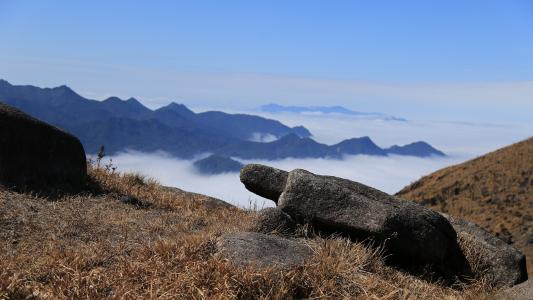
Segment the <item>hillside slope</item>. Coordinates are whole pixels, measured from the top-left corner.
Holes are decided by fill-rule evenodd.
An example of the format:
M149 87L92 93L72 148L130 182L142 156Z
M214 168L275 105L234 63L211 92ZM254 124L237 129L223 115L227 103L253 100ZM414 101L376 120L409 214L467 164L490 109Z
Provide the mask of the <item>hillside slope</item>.
M315 236L304 240L315 253L307 264L282 270L241 267L215 255L215 242L221 234L245 231L257 214L253 212L235 208L208 197L162 186L153 181L134 174L118 174L108 168L89 167L89 171L93 184L84 192L51 200L31 194L21 194L0 187L0 299L122 299L278 299L311 298L339 299L348 298L397 299L429 298L450 299L479 299L492 291L480 281L469 285L462 290L427 282L385 265L378 250L340 238L324 239Z
M520 142L458 165L443 169L424 177L401 190L397 195L402 198L419 202L429 207L476 223L519 249L527 256L529 275L533 274L533 143L533 137Z

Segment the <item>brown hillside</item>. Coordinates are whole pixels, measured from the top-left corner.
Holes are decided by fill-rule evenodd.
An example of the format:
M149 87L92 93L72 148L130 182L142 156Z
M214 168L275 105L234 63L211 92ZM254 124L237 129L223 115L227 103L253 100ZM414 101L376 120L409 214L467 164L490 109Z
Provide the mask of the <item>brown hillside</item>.
M429 207L476 223L521 250L527 257L529 275L533 273L533 137L526 140L498 150L464 163L443 169L424 177L401 190L397 195L402 198L419 202Z
M317 237L306 238L304 242L312 248L314 255L305 265L282 270L239 267L214 255L214 241L223 233L244 231L256 216L254 212L229 207L211 198L160 186L155 182L134 174L120 174L101 168L90 168L90 174L96 187L78 195L60 197L52 200L35 195L17 193L0 188L0 299L254 299L282 299L305 298L342 299L483 299L491 290L480 280L456 289L427 282L384 265L380 251L340 238L324 239Z

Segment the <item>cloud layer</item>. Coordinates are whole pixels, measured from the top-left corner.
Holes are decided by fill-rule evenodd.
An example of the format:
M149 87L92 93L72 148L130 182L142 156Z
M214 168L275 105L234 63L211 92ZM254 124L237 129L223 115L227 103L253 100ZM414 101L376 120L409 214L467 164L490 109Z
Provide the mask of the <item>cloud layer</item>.
M384 157L360 155L356 156L346 156L343 160L325 159L287 159L275 161L246 160L242 163L260 163L286 170L303 168L315 173L342 177L361 182L389 193L394 193L420 177L447 166L458 163L529 137L533 131L532 124L507 124L503 125L489 124L461 123L421 121L397 122L327 116L265 115L277 119L291 126L303 124L310 129L317 141L332 144L346 138L368 135L381 147L421 140L427 141L450 156L441 158L421 158L401 156L392 156ZM162 152L152 153L125 152L112 157L113 161L118 167L119 171L138 172L156 179L165 185L174 186L185 190L213 196L242 207L258 206L256 207L274 206L273 202L248 192L240 182L237 173L232 173L208 176L196 172L191 161L176 159Z
M348 156L344 160L322 159L287 159L276 161L245 161L246 164L251 162L265 164L286 170L302 168L318 174L331 175L352 179L377 188L389 193L394 193L407 184L430 172L463 160L464 158L456 157L424 159L420 158L395 156L386 157L366 156ZM156 179L162 184L177 187L185 190L204 194L218 198L242 207L256 206L261 207L274 206L273 202L269 201L247 191L239 180L238 173L232 173L217 175L202 175L196 172L191 161L175 159L162 152L153 153L126 152L112 157L113 161L118 167L119 171L132 172L138 172Z

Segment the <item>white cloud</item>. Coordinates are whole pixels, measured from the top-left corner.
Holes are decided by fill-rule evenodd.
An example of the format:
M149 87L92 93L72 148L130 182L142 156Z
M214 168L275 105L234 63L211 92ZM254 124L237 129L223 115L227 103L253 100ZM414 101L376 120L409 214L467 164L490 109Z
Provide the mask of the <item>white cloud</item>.
M426 159L411 157L392 156L388 157L364 156L348 156L343 160L321 159L287 159L276 161L244 161L248 163L260 163L286 170L291 170L297 168L303 168L318 174L331 175L355 180L382 190L389 193L393 193L425 174L465 159L464 157L433 158ZM216 175L200 175L194 169L191 161L175 159L161 152L151 154L135 152L127 152L112 157L114 163L118 166L118 170L124 172L137 172L157 179L161 184L178 187L185 190L209 195L242 207L249 207L254 204L260 208L274 205L272 201L267 200L247 191L239 180L239 175L235 173Z
M506 125L476 124L436 122L395 122L312 116L281 115L277 118L291 126L302 124L306 126L314 133L316 140L330 144L345 138L368 135L380 146L384 147L393 144L405 144L412 141L425 140L448 153L450 157L436 158L421 158L401 156L380 157L376 156L349 156L342 160L322 159L287 159L275 161L250 160L243 163L262 163L286 170L303 168L318 174L333 175L358 181L390 193L394 193L420 177L447 166L458 163L528 137L533 131L532 124ZM237 173L208 176L199 174L195 171L191 161L181 160L173 158L163 152L150 153L127 152L111 157L120 170L139 172L157 179L163 184L216 197L239 206L248 207L254 202L260 207L273 205L273 203L247 191L240 182Z

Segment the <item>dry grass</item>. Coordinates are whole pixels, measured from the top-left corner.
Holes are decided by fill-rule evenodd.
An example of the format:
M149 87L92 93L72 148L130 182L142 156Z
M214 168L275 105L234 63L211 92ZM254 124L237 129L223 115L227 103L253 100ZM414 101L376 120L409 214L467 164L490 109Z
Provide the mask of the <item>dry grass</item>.
M529 276L533 275L533 137L467 162L440 170L423 178L400 191L397 195L402 198L419 202L429 207L478 224L486 230L511 243L525 254L527 258Z
M383 299L481 299L489 291L480 281L458 290L423 281L386 266L378 251L340 238L330 239L313 238L307 241L317 253L306 265L286 270L244 268L238 267L213 255L215 239L223 233L240 231L248 227L255 214L244 210L209 206L209 197L183 192L173 192L160 186L154 181L132 174L120 175L98 168L90 167L90 175L102 192L89 191L84 195L66 196L53 200L27 194L21 194L0 189L0 299L45 298L51 299L84 298L89 299L108 298L236 299L342 298ZM132 195L146 204L147 208L141 208L120 201L122 195Z

